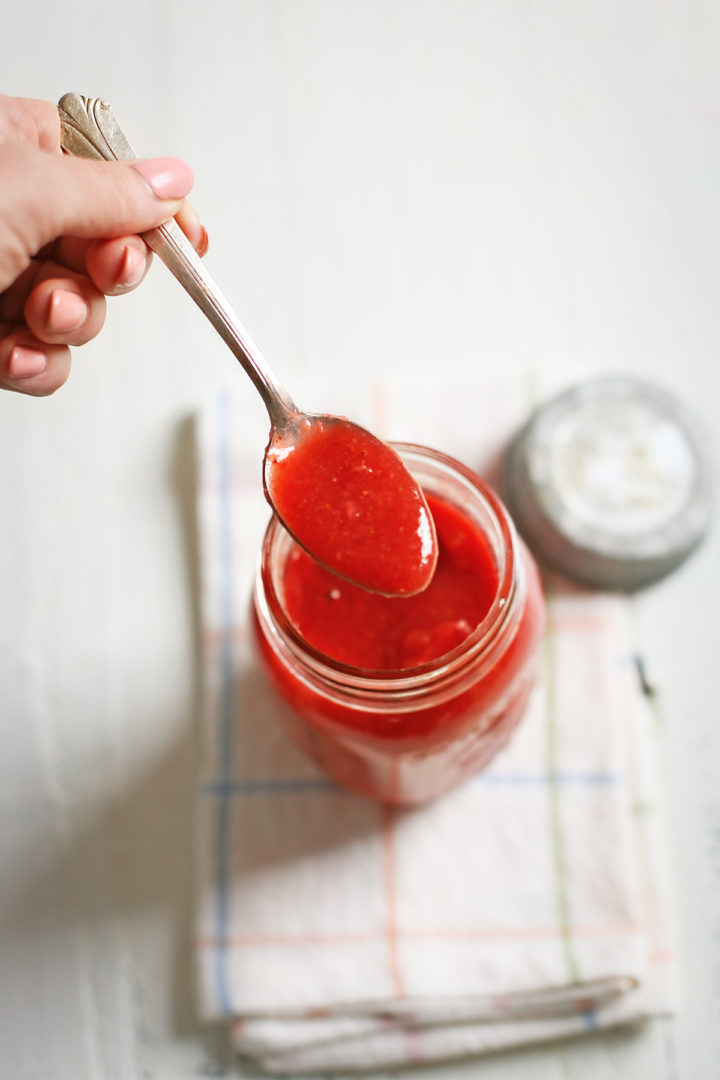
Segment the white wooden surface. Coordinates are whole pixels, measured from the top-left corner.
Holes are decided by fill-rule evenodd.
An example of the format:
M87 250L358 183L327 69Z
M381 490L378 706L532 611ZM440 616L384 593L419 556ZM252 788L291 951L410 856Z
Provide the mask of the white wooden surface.
M575 375L621 369L655 378L680 391L712 427L720 410L718 266L720 231L720 7L710 0L307 0L132 0L106 7L41 1L6 12L3 35L3 91L55 100L68 89L108 97L140 152L184 154L196 169L195 199L211 235L209 266L299 400L305 378L343 367L351 410L353 384L389 367L412 374L433 365L561 365ZM77 354L71 383L44 402L3 394L0 403L0 808L0 1053L2 1074L17 1080L182 1079L221 1070L224 1045L196 1028L192 992L191 791L198 724L190 416L205 386L236 377L232 359L159 265L137 295L113 301L103 337ZM426 1072L428 1079L481 1074L491 1080L605 1079L710 1080L720 1075L720 730L717 660L720 539L718 529L688 566L638 599L636 609L651 676L657 682L683 988L679 1016L643 1028ZM248 382L247 409L262 409Z

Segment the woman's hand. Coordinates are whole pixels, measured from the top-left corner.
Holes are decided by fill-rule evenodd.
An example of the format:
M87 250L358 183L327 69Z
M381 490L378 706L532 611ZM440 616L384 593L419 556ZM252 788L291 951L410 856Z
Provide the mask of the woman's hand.
M174 216L200 255L207 251L208 238L193 208L183 200L194 182L189 166L175 157L124 163L83 160L61 154L59 113L54 105L44 102L0 96L0 387L38 396L49 395L66 381L70 368L70 345L82 345L98 334L105 320L106 296L128 292L141 282L150 264L151 252L138 234Z

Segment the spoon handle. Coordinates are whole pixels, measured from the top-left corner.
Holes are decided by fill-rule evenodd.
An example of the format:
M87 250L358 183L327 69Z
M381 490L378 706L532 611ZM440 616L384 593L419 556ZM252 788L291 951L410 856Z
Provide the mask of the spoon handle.
M144 233L143 237L149 246L161 259L207 317L241 364L263 398L273 427L281 428L297 409L265 359L261 351L243 326L175 220L171 219L163 224ZM75 156L108 160L133 160L137 157L119 124L109 103L97 98L89 98L76 93L63 95L58 105L61 124L61 144L64 151Z

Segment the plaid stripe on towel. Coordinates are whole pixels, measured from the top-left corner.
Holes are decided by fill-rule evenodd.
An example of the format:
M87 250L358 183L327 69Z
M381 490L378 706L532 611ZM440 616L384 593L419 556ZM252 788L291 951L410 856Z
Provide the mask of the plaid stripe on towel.
M202 411L198 421L199 487L205 694L203 773L199 786L199 888L197 934L200 1005L205 1019L228 1019L238 1051L256 1058L268 1072L287 1073L391 1066L479 1053L633 1021L673 1007L673 969L660 879L652 714L641 692L625 599L547 581L549 617L543 678L522 726L489 769L430 807L405 812L381 807L337 788L295 750L277 719L281 709L253 662L247 635L248 602L261 539L269 513L261 492L261 457L267 437L266 417L248 410L247 397L221 392ZM493 380L373 390L366 401L353 394L352 417L387 438L406 439L441 448L492 477L506 440L527 412L527 395L521 379ZM329 393L310 406L333 412Z

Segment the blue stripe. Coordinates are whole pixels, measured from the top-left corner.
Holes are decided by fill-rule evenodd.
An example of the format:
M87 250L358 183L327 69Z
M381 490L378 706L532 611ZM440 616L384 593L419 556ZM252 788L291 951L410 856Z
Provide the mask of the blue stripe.
M233 687L233 605L232 538L229 492L230 487L229 436L229 402L227 394L223 393L218 402L219 421L220 525L220 556L221 560L223 641L221 656L221 689L219 755L218 772L223 782L217 807L216 867L217 883L216 939L218 943L216 954L216 984L220 1007L227 1016L231 1014L230 999L227 982L228 892L229 812L228 790L224 786L232 775L234 702Z
M594 1029L597 1025L597 1016L596 1012L592 1007L583 1011L583 1017L585 1022L585 1026L589 1029Z
M325 791L343 794L345 790L326 777L274 777L235 780L226 775L219 781L204 783L200 789L200 795L217 796L224 800L233 795L253 795L271 792L282 793L295 793ZM594 787L611 786L620 782L621 778L618 773L595 773L479 774L469 782L497 787L559 785Z

